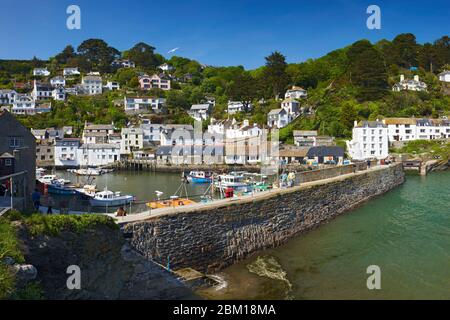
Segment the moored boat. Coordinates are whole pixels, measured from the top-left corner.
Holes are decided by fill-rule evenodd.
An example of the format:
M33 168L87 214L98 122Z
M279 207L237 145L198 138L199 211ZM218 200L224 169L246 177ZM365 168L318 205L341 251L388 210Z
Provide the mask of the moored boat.
M95 185L84 185L83 188L79 188L75 189L75 192L80 195L84 198L93 198L97 192L97 189Z
M170 199L153 201L147 203L147 206L152 209L156 209L173 207L177 207L195 204L196 202L192 200L185 198L181 198L177 196L171 196Z
M131 203L135 198L131 195L123 195L119 192L115 192L105 189L106 190L96 193L89 201L91 206L96 207L112 207L124 205Z
M48 193L54 194L65 195L72 195L76 194L75 188L71 186L66 186L62 183L56 180L55 179L52 183L48 184L46 184Z
M214 181L214 185L215 189L221 192L223 192L230 188L234 190L234 191L243 192L247 192L251 191L251 185L248 185L250 184L244 182L244 176L241 174L235 173L231 173L233 174L219 175L218 175L216 180Z
M212 181L212 175L210 172L200 171L190 171L189 176L188 174L187 178L189 182L198 183L211 183Z

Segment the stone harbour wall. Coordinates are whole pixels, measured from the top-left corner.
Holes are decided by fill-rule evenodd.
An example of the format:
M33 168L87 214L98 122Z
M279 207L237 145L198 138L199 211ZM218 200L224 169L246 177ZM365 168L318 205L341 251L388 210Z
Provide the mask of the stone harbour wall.
M401 164L394 164L329 179L304 184L288 189L281 189L253 200L238 200L225 205L209 207L195 211L171 213L124 225L124 231L131 234L130 245L143 255L163 265L169 265L173 269L188 267L205 272L217 271L247 257L257 251L281 245L296 235L311 229L353 208L375 196L380 195L404 183L405 176Z

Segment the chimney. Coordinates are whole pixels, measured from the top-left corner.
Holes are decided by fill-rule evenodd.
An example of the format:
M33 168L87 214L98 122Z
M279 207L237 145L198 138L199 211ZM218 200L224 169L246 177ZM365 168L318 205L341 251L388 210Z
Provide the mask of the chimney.
M247 119L246 118L243 122L243 126L249 126L249 120Z
M356 127L358 123L357 120L354 120L354 127Z
M415 75L414 77L414 81L417 81L418 83L419 79L419 75Z
M400 82L402 82L406 79L405 78L403 74L401 75L400 76Z

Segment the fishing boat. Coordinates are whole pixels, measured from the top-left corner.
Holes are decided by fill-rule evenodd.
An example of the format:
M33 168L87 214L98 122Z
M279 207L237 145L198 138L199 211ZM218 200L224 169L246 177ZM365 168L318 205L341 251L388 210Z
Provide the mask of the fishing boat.
M215 189L221 192L223 192L229 188L232 188L234 191L239 192L247 192L251 191L251 187L248 183L244 182L244 177L242 174L238 173L229 173L231 174L221 175L218 176L216 181L214 181L214 185Z
M75 192L80 195L81 195L81 197L86 199L87 198L89 199L94 197L96 195L97 191L96 185L84 185L83 188L79 188L75 189Z
M67 186L63 183L62 183L58 180L53 180L50 184L46 184L48 193L54 194L65 195L72 195L76 194L75 188L72 186Z
M212 175L210 172L200 171L190 171L189 175L187 177L188 181L194 183L210 183L212 180Z
M120 191L115 192L108 190L105 187L105 190L97 193L89 200L91 206L96 207L112 207L124 205L131 203L135 198L131 195L121 195Z
M40 178L37 180L41 183L47 185L54 183L57 183L61 185L65 185L70 183L70 180L63 179L59 178L55 175L45 175Z

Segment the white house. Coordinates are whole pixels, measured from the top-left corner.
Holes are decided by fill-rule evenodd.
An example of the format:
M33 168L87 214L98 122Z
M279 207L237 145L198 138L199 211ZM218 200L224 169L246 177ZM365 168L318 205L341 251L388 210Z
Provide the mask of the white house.
M126 59L116 59L110 64L114 67L131 68L135 68L135 64L133 61Z
M34 99L30 96L25 94L17 94L12 104L11 112L15 114L33 114L35 113L36 103Z
M173 67L170 65L166 63L163 64L158 67L158 68L164 71L169 71L173 70Z
M256 137L262 135L262 130L255 122L252 126L247 118L242 123L242 125L238 125L237 123L232 124L230 127L225 130L225 138L228 139L238 139Z
M50 84L46 83L41 83L35 80L33 82L33 90L31 94L31 95L35 101L46 100L50 100L53 96L53 88Z
M389 142L398 141L407 141L416 140L417 138L416 133L417 135L417 130L416 119L412 118L386 118L381 121L388 127L388 138Z
M64 77L60 76L57 76L50 79L50 83L53 87L60 86L58 85L64 86L66 85L66 81Z
M281 106L284 110L285 109L292 118L296 118L296 117L299 113L299 109L300 103L296 100L293 98L286 98L286 99L282 101Z
M54 100L61 101L65 101L66 97L66 91L63 85L58 85L53 89L52 93L52 97Z
M143 140L144 144L156 144L161 142L161 134L164 129L164 125L160 124L156 124L146 123L145 124L141 124L140 127L142 129L143 133Z
M193 104L188 112L188 113L191 117L197 121L201 121L206 120L208 119L212 110L212 106L209 104Z
M165 125L161 132L160 141L161 146L173 146L194 145L194 129L192 125L172 124L170 125ZM199 138L202 139L202 137Z
M285 127L287 125L291 122L291 117L284 107L279 109L274 109L269 112L267 116L267 125L272 128L274 127L281 128Z
M287 90L285 94L285 99L291 98L294 99L299 99L306 98L307 96L307 91L301 87L297 86L292 86L291 89Z
M93 75L87 75L89 76L84 76L82 79L82 83L83 89L85 94L91 95L95 95L102 94L102 78L101 76Z
M417 124L416 131L416 135L417 139L424 139L429 140L450 138L450 121L445 119L417 119L416 126Z
M388 129L387 125L380 121L360 121L359 124L356 120L354 126L352 133L352 141L346 141L348 153L352 159L358 160L371 159L371 158L384 159L389 156L388 149L389 145L388 138Z
M443 71L443 72L439 74L439 79L440 81L449 83L450 81L450 71Z
M4 90L0 90L0 105L8 105L13 103L17 93L16 91L7 89L2 89Z
M208 103L214 107L215 107L216 103L216 99L215 97L207 96L205 97L206 103Z
M442 119L427 119L405 118L387 118L382 121L387 125L389 142L400 141L425 140L441 139L450 138L450 120Z
M49 76L50 74L50 72L46 69L48 68L34 68L33 71L33 75L36 76Z
M140 128L122 128L121 133L122 138L121 141L120 149L120 153L125 155L130 154L134 151L140 150L143 149L143 130Z
M112 143L110 144L83 144L78 150L78 161L80 166L92 166L94 167L107 165L115 162L120 159L120 145Z
M246 112L245 107L243 103L239 101L228 101L228 103L227 110L228 114L234 114L238 112ZM250 102L247 107L248 111L252 109L252 106Z
M314 130L295 130L293 131L294 143L295 145L301 147L309 147L316 146L316 139L318 135L318 132Z
M156 112L161 112L166 101L164 98L160 98L145 96L141 97L124 97L124 104L125 112L144 113L151 112L149 111Z
M64 68L63 71L63 76L69 76L80 75L80 71L79 73L78 68Z
M64 138L56 141L55 140L54 158L56 167L60 167L64 166L71 167L75 167L79 166L78 155L77 157L78 150L81 144L80 140L76 138Z
M404 90L413 91L427 91L427 84L421 81L420 80L418 75L415 75L413 79L405 79L405 75L401 75L400 78L400 82L397 83L393 86L392 91L396 91L399 92Z
M107 80L107 84L104 87L104 89L112 91L119 90L120 90L120 84L118 82L108 81Z

